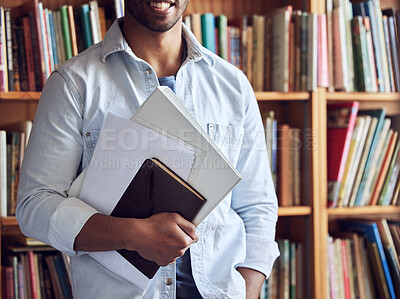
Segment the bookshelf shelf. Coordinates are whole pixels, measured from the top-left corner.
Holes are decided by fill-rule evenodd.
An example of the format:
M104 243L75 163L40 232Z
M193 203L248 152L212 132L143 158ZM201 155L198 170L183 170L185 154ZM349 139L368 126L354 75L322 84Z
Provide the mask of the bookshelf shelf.
M336 208L328 209L328 214L330 217L339 216L358 216L363 215L361 216L370 215L372 216L377 215L389 215L391 214L395 216L397 215L400 219L400 206L367 206L363 207L357 207L349 208L351 207L340 208Z
M0 92L0 102L3 101L38 101L40 98L40 92Z
M297 206L295 207L279 207L278 211L278 215L279 217L288 216L306 216L311 215L312 210L311 207L307 206Z
M18 221L17 223L16 217L2 217L1 220L1 225L2 227L9 226L18 226Z
M293 92L289 93L281 92L255 92L256 97L258 101L300 101L309 100L310 98L310 93L306 92Z
M362 102L373 102L377 101L384 102L400 102L400 93L378 93L356 92L352 93L342 92L330 92L326 93L326 100L343 101L351 101L356 100Z

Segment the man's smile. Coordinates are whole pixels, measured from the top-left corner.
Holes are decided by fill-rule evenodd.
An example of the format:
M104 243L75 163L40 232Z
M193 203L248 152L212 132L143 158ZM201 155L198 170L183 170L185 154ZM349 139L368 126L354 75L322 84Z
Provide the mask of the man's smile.
M165 2L163 2L147 1L147 3L154 11L161 12L168 12L175 4L176 3L170 2L163 1Z

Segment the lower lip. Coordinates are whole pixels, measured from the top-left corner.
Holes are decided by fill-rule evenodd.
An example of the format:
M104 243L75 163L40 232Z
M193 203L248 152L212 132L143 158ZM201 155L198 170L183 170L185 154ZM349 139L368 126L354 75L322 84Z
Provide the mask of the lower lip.
M147 5L151 11L152 11L159 14L165 15L170 13L173 9L174 5L171 5L168 9L164 10L159 9L154 7L149 4L147 4Z

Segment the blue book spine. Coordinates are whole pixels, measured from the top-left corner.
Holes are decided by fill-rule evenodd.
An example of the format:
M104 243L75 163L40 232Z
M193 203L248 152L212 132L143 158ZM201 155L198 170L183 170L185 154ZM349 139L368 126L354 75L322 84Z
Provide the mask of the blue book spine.
M85 49L88 48L93 45L93 41L91 32L90 17L90 12L89 5L87 4L85 4L81 6L80 10L81 20L83 28L83 34Z
M57 273L58 278L60 283L64 299L72 299L72 295L70 287L68 275L66 271L65 266L63 259L60 255L56 255L58 256L54 256L54 262Z
M202 42L203 46L214 53L216 52L215 37L215 19L213 14L211 13L208 13L201 15L201 22L202 38Z
M49 11L49 16L50 30L52 43L53 55L54 66L56 69L59 65L58 51L57 48L56 37L54 21L54 16L52 11Z
M339 222L339 226L344 230L357 232L362 234L366 236L367 241L372 242L377 244L377 246L383 269L385 275L386 281L391 299L396 299L394 288L387 260L385 254L384 248L382 243L377 225L373 222L358 222L342 221L344 222Z
M378 28L376 23L376 19L373 5L372 1L367 1L369 2L364 2L365 11L370 20L373 45L374 49L377 78L378 88L380 92L385 92L385 88L383 75L382 62L382 58L380 50L380 44L378 32Z

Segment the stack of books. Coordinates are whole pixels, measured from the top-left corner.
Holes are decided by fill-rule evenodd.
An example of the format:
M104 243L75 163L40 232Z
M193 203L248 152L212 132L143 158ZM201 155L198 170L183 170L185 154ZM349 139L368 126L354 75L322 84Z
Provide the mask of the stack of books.
M263 114L266 139L267 149L271 171L277 193L278 201L279 206L300 206L302 203L302 152L303 138L301 129L292 127L287 124L279 124L275 116L275 112L271 110Z
M72 295L70 277L69 259L66 255L54 252L54 248L52 251L34 251L27 249L23 252L19 252L12 255L8 256L9 262L6 266L2 266L2 273L5 284L3 285L5 298L59 298L72 299Z
M4 126L0 129L0 217L14 216L17 202L17 189L19 177L19 173L24 155L25 149L28 142L32 125L32 121L25 121Z
M400 243L400 230L399 223L387 221L383 219L375 221L353 220L339 221L339 226L341 230L332 236L328 236L327 243L327 248L328 266L327 270L328 284L328 298L399 298L400 294L400 265L399 261Z
M328 162L328 207L348 207L372 205L398 205L400 185L399 175L400 167L400 140L398 136L399 128L399 116L386 117L386 109L364 110L359 111L357 102L328 104L327 152Z
M314 90L318 87L328 87L328 55L326 33L326 16L294 10L291 6L285 6L271 11L266 15L243 16L242 18L234 20L227 20L226 16L222 15L215 16L211 13L186 15L184 19L185 23L193 32L199 41L207 48L243 70L252 84L255 91L309 91Z
M374 0L362 2L351 2L347 0L340 1L336 0L327 0L326 4L328 24L328 38L329 58L331 73L330 90L380 92L392 92L399 91L400 86L399 55L400 51L398 38L399 30L400 12L396 12L394 8L386 8L382 10L380 0Z
M277 241L279 246L280 256L274 264L270 277L263 284L260 295L260 299L297 298L305 298L303 285L304 269L303 244L301 243L293 242L288 239L278 239Z
M98 7L97 1L94 0L75 8L71 5L64 5L54 11L44 7L43 3L34 0L27 2L15 11L20 15L15 19L11 19L11 9L0 7L0 91L40 91L49 75L67 60L94 44L101 41L106 31L105 9Z

